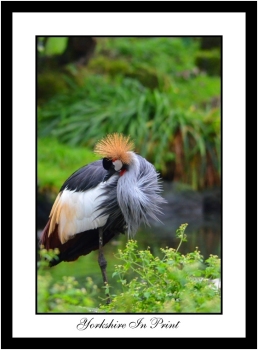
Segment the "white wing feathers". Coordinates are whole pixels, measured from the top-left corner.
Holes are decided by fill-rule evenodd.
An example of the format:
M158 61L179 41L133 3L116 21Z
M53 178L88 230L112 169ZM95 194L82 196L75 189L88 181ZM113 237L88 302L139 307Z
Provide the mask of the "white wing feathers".
M96 210L97 207L105 200L104 196L99 197L102 193L107 183L101 183L93 189L91 189L81 192L72 191L65 189L57 197L50 215L50 226L49 235L53 232L56 223L58 226L58 232L59 238L62 244L69 240L74 235L84 231L104 226L108 220L108 215L100 216L102 209Z

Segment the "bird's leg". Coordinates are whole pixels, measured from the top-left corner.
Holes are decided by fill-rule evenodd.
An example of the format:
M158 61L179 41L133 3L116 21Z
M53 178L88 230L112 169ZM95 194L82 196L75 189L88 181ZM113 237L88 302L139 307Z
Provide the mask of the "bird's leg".
M108 283L107 278L106 268L107 266L107 262L104 256L103 251L103 229L101 228L99 228L99 252L98 261L102 274L103 280L105 287ZM106 293L107 300L106 303L109 304L110 302L110 298L108 293Z

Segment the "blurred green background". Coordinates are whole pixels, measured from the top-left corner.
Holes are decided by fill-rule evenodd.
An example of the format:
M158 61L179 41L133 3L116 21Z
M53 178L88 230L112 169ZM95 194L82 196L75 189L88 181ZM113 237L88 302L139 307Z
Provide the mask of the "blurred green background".
M175 246L175 229L184 222L189 222L188 232L189 236L188 243L182 249L188 251L198 246L206 258L211 253L221 255L221 197L220 193L221 183L221 37L37 37L37 180L38 184L37 205L37 228L39 234L45 223L55 197L64 181L78 168L97 159L92 151L96 142L108 133L119 132L130 135L135 144L135 151L154 164L164 180L164 196L170 204L165 208L164 228L155 227L149 230L142 228L136 238L140 247L150 246L153 251L158 253L160 247ZM97 251L72 263L62 263L51 269L51 274L57 282L63 275L74 276L81 283L90 275L101 289L101 276L97 261ZM114 254L118 248L124 247L127 237L121 235L118 240L111 241L104 249L108 262L108 274L111 285L115 288L117 282L112 279L112 267L116 262Z

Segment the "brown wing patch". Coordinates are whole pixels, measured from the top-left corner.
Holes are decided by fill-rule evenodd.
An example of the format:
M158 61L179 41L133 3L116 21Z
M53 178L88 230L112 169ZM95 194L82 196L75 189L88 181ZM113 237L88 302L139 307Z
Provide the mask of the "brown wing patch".
M62 245L59 238L58 233L58 225L55 225L54 231L52 232L50 238L48 235L50 220L49 220L46 225L44 229L41 234L41 238L40 239L39 244L44 246L45 249L53 249L58 248L61 252L61 247Z
M75 208L72 204L61 199L62 192L60 192L57 197L53 205L49 218L49 224L48 237L57 231L61 243L63 244L73 237L73 235L77 233L76 231L75 216ZM58 231L57 229L58 226Z
M134 146L133 142L131 141L129 136L127 137L123 135L118 133L114 133L114 134L107 135L106 137L98 142L95 147L94 152L99 155L106 158L113 159L117 159L121 160L124 164L129 164L131 160L131 155L129 152L133 150Z
M49 237L51 233L54 232L56 224L59 224L59 220L61 208L61 204L60 199L62 192L60 192L57 197L55 201L51 210L49 218L50 218L50 221L48 235Z
M60 222L59 229L59 237L62 244L63 244L73 237L77 232L76 231L76 211L75 207L72 206L67 203L63 202L61 208L61 216L59 213L59 224Z

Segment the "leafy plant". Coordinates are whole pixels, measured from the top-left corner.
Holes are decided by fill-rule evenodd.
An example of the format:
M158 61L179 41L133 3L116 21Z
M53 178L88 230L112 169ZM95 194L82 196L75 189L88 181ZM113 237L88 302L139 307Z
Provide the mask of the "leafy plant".
M185 177L185 182L192 183L193 187L198 187L205 175L206 153L210 147L213 155L211 159L214 169L218 171L219 157L218 153L219 141L219 111L215 110L211 119L209 113L201 110L179 108L174 106L172 92L163 93L156 89L152 90L144 87L136 81L128 78L117 82L110 82L99 77L91 77L83 87L65 95L59 95L48 103L45 107L38 110L38 122L39 136L46 136L57 137L61 142L70 144L71 146L86 145L91 148L99 138L115 130L132 136L135 141L136 151L153 162L157 169L161 171L164 177L167 176L167 163L172 162L181 163L183 168L178 170L186 174L190 164L191 173L200 173L200 179L195 185L192 179ZM184 150L182 154L176 154L177 142L176 138L179 133L183 137L178 146ZM218 124L218 131L215 133L213 126L215 119ZM183 176L180 172L178 176Z
M161 249L164 257L161 259L152 255L150 250L140 251L137 248L137 242L133 240L129 241L124 251L119 250L117 257L124 263L116 266L112 277L117 277L123 290L120 294L111 296L113 299L110 305L102 305L100 308L108 312L145 313L151 312L160 313L164 312L175 313L219 313L221 309L220 289L216 285L214 280L220 278L220 259L216 256L212 256L205 261L197 248L194 252L185 255L181 255L178 250L182 242L186 240L185 231L187 224L183 224L177 231L177 235L180 240L179 246L176 250L172 248Z
M78 282L74 277L64 276L58 282L54 280L48 268L49 262L52 258L57 258L58 254L58 250L50 250L42 249L39 251L40 255L40 259L38 263L37 286L37 313L62 313L77 312L81 313L86 312L94 312L94 296L98 293L98 289L90 277L87 277L83 287L79 287Z
M40 259L38 265L38 312L74 312L81 313L85 312L146 313L157 313L161 312L172 313L220 313L221 303L220 288L216 285L220 278L220 259L215 255L211 255L205 262L197 247L194 252L183 255L178 252L182 242L186 241L185 230L188 224L182 224L177 231L177 236L180 240L178 248L161 248L161 257L154 256L149 249L139 251L137 241L129 240L124 250L118 250L117 258L123 263L115 266L113 278L117 278L121 289L114 290L111 284L105 286L106 292L111 293L111 303L107 305L101 304L96 306L96 298L100 292L89 276L81 287L75 278L65 276L55 281L48 267L48 261L57 255L57 251L40 250Z
M42 56L43 54L47 56L55 55L63 53L67 45L68 39L68 37L38 37L38 48L37 46L38 51Z
M136 37L129 37L125 38L119 37L121 38L100 38L97 47L97 52L98 56L104 55L108 55L109 59L113 60L121 57L125 60L129 61L132 67L139 68L145 61L149 65L164 73L168 73L172 74L187 69L191 69L195 67L194 54L199 48L199 42L198 38L194 39L193 38L167 37L146 37L142 38Z
M164 37L156 38L129 38L98 38L95 54L86 68L67 67L60 78L60 73L56 73L55 87L63 85L58 94L54 93L48 101L38 106L38 137L56 137L60 142L73 146L86 146L92 148L96 141L108 133L116 131L131 135L135 142L136 151L152 162L164 178L178 180L190 184L195 190L220 184L220 150L221 146L220 135L220 100L221 84L219 76L209 76L195 66L195 59L199 52L199 38ZM41 78L38 80L38 89L42 88ZM48 83L45 90L51 91Z

